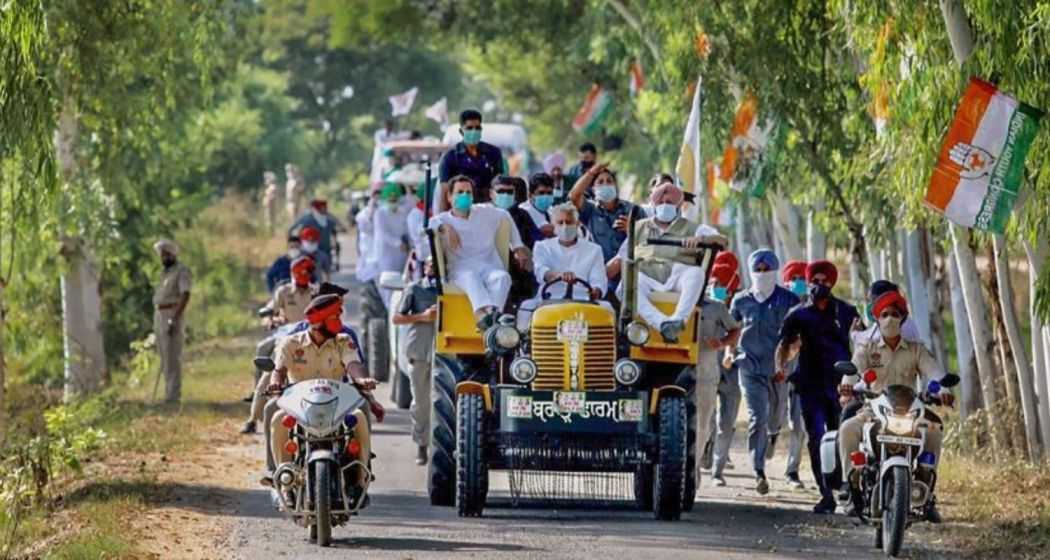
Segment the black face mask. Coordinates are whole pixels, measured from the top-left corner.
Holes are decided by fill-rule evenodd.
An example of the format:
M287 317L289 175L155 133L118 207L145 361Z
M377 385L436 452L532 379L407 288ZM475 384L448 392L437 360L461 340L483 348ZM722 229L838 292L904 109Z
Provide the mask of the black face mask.
M323 324L318 328L318 332L324 336L325 340L331 339L337 336L338 333L333 333Z
M815 301L825 300L831 296L831 289L822 284L811 284L809 287L809 293L812 299Z
M175 264L177 259L173 257L169 257L165 256L166 257L162 257L161 261L163 265L165 268L169 268Z
M596 163L593 161L582 161L581 160L580 165L583 170L586 170L592 167Z

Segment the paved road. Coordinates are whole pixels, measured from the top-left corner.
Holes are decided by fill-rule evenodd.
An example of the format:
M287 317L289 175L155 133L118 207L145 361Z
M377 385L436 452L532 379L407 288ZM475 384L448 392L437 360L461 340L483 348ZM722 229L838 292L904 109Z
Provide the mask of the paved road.
M738 447L732 456L737 468L729 473L727 488L716 488L702 482L696 509L677 522L658 522L642 511L609 511L489 509L481 519L459 519L453 509L430 507L425 493L424 468L415 466L408 414L388 404L389 418L375 430L373 447L379 455L376 480L372 487L372 506L349 524L335 529L332 549L319 549L307 542L307 533L271 509L266 491L255 485L258 472L246 472L239 486L245 490L231 493L233 521L225 554L249 560L268 558L345 558L349 553L378 558L448 558L481 557L488 559L523 558L646 558L762 559L783 558L880 558L872 546L873 528L857 528L844 516L815 516L808 510L816 500L815 492L790 490L781 479L774 477L770 494L761 498L752 491L750 477L745 476L746 451ZM948 555L938 547L945 529L936 532L926 526L913 528L907 536L905 556L940 557ZM243 464L261 464L258 458L260 438L256 441L219 450ZM778 474L783 471L782 457L777 457L767 472ZM347 284L352 280L344 273L336 279ZM378 393L386 395L389 391L383 386Z

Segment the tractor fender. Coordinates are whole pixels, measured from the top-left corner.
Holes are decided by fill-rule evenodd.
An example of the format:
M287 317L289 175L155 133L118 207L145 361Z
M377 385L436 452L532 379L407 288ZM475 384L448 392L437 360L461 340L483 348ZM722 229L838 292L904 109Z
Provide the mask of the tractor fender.
M462 381L455 386L455 393L457 396L467 394L482 395L486 412L491 413L493 410L493 405L491 391L489 386L475 381Z
M657 388L653 390L650 402L649 413L651 415L656 415L658 412L658 408L660 399L666 396L676 395L686 399L688 392L683 388L676 385L665 385L665 386Z

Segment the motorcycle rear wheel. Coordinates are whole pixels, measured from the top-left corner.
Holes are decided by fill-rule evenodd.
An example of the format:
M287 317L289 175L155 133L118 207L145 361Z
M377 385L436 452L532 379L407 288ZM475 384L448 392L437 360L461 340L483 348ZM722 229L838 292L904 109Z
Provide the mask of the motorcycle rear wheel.
M895 466L890 471L888 476L884 478L884 503L882 526L883 551L888 556L897 557L902 547L905 529L907 525L910 502L910 486L911 480L910 473L904 466Z

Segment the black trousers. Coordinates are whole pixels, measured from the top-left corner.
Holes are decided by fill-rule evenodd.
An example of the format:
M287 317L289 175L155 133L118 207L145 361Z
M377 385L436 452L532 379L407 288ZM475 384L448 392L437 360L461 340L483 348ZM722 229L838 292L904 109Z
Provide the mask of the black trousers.
M820 489L822 496L833 496L833 491L841 485L841 465L826 481L821 468L821 461L820 448L822 438L826 432L838 429L842 410L837 398L825 395L800 391L799 395L804 423L808 438L807 446L814 477Z

